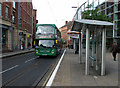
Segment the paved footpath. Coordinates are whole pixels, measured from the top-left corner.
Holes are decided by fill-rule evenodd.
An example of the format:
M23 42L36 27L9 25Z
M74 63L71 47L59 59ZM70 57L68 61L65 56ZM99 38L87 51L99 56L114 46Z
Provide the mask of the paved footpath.
M66 53L61 64L59 69L52 84L52 86L79 86L80 88L84 88L83 86L110 86L106 88L118 88L114 86L118 86L118 59L120 55L118 56L117 54L117 61L113 61L111 53L106 53L106 74L105 76L101 76L97 74L92 70L94 69L90 69L90 75L86 76L85 73L85 65L84 63L82 64L79 63L79 58L78 54L74 54L73 50L71 50L67 49ZM105 88L103 87L102 87L100 88ZM94 87L96 88L98 87Z
M24 50L20 50L11 52L5 53L0 53L0 58L3 58L12 56L22 54L30 52L33 52L35 50L33 49L30 50L26 49Z

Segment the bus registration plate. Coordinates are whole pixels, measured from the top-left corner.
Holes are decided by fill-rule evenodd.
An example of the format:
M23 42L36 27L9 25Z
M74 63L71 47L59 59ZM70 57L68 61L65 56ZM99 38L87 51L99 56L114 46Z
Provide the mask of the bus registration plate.
M47 54L43 54L41 55L47 56Z

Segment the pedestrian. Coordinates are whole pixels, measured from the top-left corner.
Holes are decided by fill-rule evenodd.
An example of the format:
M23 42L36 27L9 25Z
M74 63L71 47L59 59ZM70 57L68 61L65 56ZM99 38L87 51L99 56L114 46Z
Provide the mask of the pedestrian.
M31 45L29 41L28 46L28 50L30 50Z
M25 46L24 42L22 43L23 51L25 48Z
M69 44L68 46L69 50L71 47Z
M118 52L118 47L116 43L117 42L114 42L112 48L112 53L114 60L115 62L116 60L116 55Z

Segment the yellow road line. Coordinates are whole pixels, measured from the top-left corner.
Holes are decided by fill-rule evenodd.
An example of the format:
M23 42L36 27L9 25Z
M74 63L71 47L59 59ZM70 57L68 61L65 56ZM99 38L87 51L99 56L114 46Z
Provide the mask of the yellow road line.
M46 79L41 88L45 87L46 84L53 72L56 66L55 64L52 70ZM57 64L57 63L56 62L56 64Z

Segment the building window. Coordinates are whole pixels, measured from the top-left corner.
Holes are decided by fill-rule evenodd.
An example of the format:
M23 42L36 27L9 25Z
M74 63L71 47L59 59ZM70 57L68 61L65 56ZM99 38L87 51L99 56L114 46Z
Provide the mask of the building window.
M22 15L22 7L20 7L20 18Z
M108 15L111 20L111 14L109 12L109 15Z
M20 28L22 25L22 19L20 19L20 23L19 21L20 24Z
M0 17L2 14L1 15L2 12L2 8L1 10L2 7L0 2Z
M13 8L16 8L15 1L13 0Z
M26 12L26 4L25 2L24 9Z
M6 19L8 19L8 9L9 9L6 5Z
M15 23L15 12L13 12L12 17L12 22Z
M27 26L26 21L24 25L25 29L27 29Z

